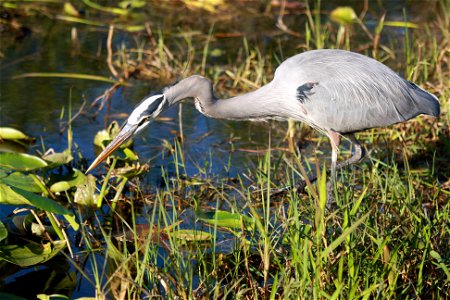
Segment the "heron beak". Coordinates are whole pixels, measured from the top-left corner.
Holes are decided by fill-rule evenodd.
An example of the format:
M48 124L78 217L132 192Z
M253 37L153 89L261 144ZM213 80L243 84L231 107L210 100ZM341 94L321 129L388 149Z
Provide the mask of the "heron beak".
M90 172L92 170L102 162L113 152L122 144L131 137L135 133L138 128L137 124L132 125L127 123L122 129L119 133L107 146L97 157L92 163L87 170L86 173Z

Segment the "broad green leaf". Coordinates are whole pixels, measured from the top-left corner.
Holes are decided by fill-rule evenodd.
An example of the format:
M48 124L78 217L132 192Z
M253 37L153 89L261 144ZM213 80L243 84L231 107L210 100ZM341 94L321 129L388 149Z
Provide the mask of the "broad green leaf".
M127 179L133 178L142 174L148 171L149 169L149 165L147 164L139 165L141 164L137 163L135 164L130 165L132 166L127 166L119 168L116 168L113 173L115 176L119 176L129 178Z
M23 140L21 139L27 140L32 139L26 135L22 132L16 129L7 127L0 127L0 139L3 140Z
M55 231L52 226L37 223L34 216L31 212L25 215L21 214L17 214L12 217L9 221L7 225L8 232L15 235L19 236L23 236L28 238L32 235L41 237L47 232L52 235L54 235Z
M244 229L250 229L254 227L254 222L250 217L236 213L232 213L224 211L205 212L201 212L197 211L196 214L199 220L200 220L211 225L216 225L222 227L234 229L238 229L242 228L242 222L244 222Z
M0 241L4 240L8 235L8 233L7 229L4 224L0 221Z
M94 138L94 145L95 145L103 149L107 143L111 141L112 139L110 135L107 130L102 130L98 132L97 133Z
M178 230L172 231L170 230L166 231L167 234L177 239L189 242L198 241L203 241L212 240L213 236L213 235L207 232L203 231L183 229L182 230Z
M356 20L357 16L355 12L352 7L344 6L346 7L338 7L333 10L330 14L330 18L334 21L342 25L345 25L350 24Z
M5 177L0 179L0 183L8 184L8 185L23 189L24 190L37 193L43 192L40 186L36 182L34 178L34 175L30 174L24 174L20 172L15 172Z
M74 202L81 205L92 206L96 206L98 197L99 196L96 192L96 179L93 175L89 174L88 173L85 183L78 185L74 197Z
M51 185L50 188L51 191L56 193L65 191L73 187L86 183L86 175L85 175L80 171L76 169L72 169L74 170L71 173L61 177L61 180Z
M51 243L42 244L31 242L25 245L0 245L0 260L4 260L17 265L24 267L32 266L37 264L42 263L50 259L66 247L66 241L55 241L53 247Z
M123 149L123 150L126 157L126 159L130 160L135 161L139 159L137 155L137 154L133 153L135 152L128 148L127 148Z
M38 195L15 187L11 187L4 184L0 184L0 203L12 205L31 205L43 210L51 212L62 215L72 215L72 213L60 204L52 200Z
M32 155L19 153L0 153L0 166L3 167L19 171L29 171L37 169L46 167L48 164L43 160L38 157Z
M102 149L114 139L120 131L120 126L116 121L112 121L106 130L102 130L97 133L94 138L94 144ZM119 147L122 149L129 148L132 144L132 139L130 139L126 141Z
M79 227L79 224L77 223L75 215L66 215L68 214L64 215L64 217L69 223L75 231L78 231Z
M46 160L48 162L59 165L66 164L73 160L73 156L69 153L67 152L64 152L60 153L53 153L42 156L42 159Z
M7 152L20 153L24 153L27 151L27 147L24 143L20 142L23 140L0 140L0 152Z

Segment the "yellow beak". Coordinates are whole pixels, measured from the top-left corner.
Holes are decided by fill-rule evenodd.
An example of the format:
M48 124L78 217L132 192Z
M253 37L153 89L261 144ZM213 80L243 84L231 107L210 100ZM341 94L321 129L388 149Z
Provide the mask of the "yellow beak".
M138 124L134 125L126 124L119 133L96 158L89 167L86 173L88 173L102 162L113 152L122 144L127 140L134 134L138 127Z

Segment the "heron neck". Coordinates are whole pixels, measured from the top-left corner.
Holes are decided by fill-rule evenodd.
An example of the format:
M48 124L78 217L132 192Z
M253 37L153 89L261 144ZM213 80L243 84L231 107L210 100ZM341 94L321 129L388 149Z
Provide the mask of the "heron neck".
M288 101L279 101L284 97L278 93L275 93L270 83L254 91L227 99L218 99L214 94L211 82L207 78L195 75L182 80L173 86L169 87L164 92L168 100L169 105L173 105L184 99L189 97L194 98L196 108L203 114L209 117L223 119L246 120L254 120L272 118L296 118L297 114L298 108L290 106Z

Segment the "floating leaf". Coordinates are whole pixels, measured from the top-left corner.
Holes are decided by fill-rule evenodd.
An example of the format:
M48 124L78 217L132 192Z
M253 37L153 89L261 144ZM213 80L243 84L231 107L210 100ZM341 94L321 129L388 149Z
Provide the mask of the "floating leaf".
M250 217L236 213L232 213L224 211L204 212L198 212L197 210L196 214L199 220L200 220L211 225L216 225L222 227L233 229L240 229L242 226L243 221L245 229L250 229L254 227L254 222Z
M120 176L128 178L133 178L147 172L149 169L149 165L147 164L140 165L139 163L132 165L114 169L113 174L115 176Z
M130 149L128 148L126 148L123 150L126 157L126 159L130 160L135 161L139 159L136 153Z
M0 184L0 203L12 205L31 205L46 211L49 211L58 214L65 215L67 214L72 215L72 213L60 204L52 200L35 194L15 187L11 187L4 184Z
M31 138L26 135L22 132L16 129L7 127L0 127L0 139L5 140L30 140Z
M350 24L356 20L357 16L355 12L352 7L344 6L346 7L338 7L333 10L330 14L330 18L334 21L342 25L346 25Z
M7 239L8 233L7 229L4 224L0 221L0 241L4 240L6 237Z
M24 267L32 266L37 264L42 263L50 259L66 247L66 241L55 241L53 247L51 242L44 244L31 242L25 245L0 245L0 260L4 260L17 265Z
M31 235L38 236L42 237L46 232L52 235L56 235L55 231L52 226L46 225L42 225L36 222L36 220L33 214L30 213L26 215L20 214L22 215L14 215L7 224L6 223L9 232L18 235L28 237Z
M102 130L97 133L94 138L94 144L102 149L104 149L117 135L120 132L121 128L119 124L115 121L113 121L108 127L106 130ZM132 139L130 139L121 144L120 148L124 149L125 148L129 148L132 144Z
M85 175L80 171L76 169L72 169L74 171L60 178L58 182L54 183L49 187L51 191L56 193L65 191L73 187L86 183L86 175Z
M209 233L204 231L194 230L184 229L180 229L182 230L177 230L173 231L169 230L165 232L168 234L168 235L177 239L182 240L187 242L202 241L212 240L213 239L213 235Z
M40 193L38 192L43 192L40 185L36 183L35 179L35 175L29 174L27 175L20 172L15 172L13 173L0 179L0 182L12 186L31 192Z
M0 152L7 152L24 153L27 151L27 147L24 143L20 142L23 140L0 140Z
M107 130L102 130L98 132L97 133L94 138L94 145L99 147L103 149L107 143L109 143L112 139L110 135Z
M82 184L77 186L77 189L74 196L74 202L81 205L92 206L96 206L98 197L99 196L96 192L96 180L94 176L88 173L87 177L86 182Z
M73 160L73 156L68 152L65 151L61 153L52 153L42 156L42 159L47 160L45 161L50 162L57 165L61 165L66 164Z
M46 167L48 164L43 160L38 157L32 155L19 153L0 153L0 166L11 169L19 171L29 171L37 169Z

